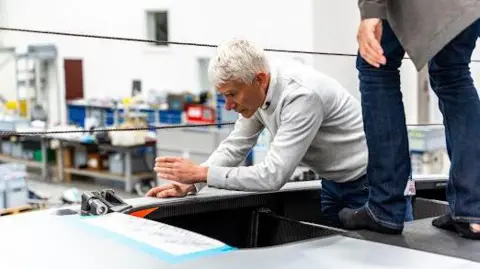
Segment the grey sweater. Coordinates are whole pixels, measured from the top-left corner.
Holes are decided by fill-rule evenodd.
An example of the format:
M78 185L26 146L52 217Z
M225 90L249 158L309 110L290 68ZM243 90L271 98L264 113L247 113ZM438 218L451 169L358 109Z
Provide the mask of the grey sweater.
M323 178L339 182L345 182L355 180L366 173L368 154L363 128L361 106L337 81L304 65L293 62L272 64L270 85L264 107L258 110L255 115L248 119L240 116L230 134L202 165L209 166L207 184L213 187L233 190L256 191L270 191L280 189L291 176L299 164L308 166ZM247 167L239 165L255 144L259 135L265 127L273 138L266 156L263 162ZM206 183L196 184L197 190L201 189Z

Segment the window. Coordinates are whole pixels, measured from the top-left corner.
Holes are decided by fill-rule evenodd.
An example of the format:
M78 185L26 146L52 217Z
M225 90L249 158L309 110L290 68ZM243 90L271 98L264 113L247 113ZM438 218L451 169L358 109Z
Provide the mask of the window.
M157 11L153 12L148 12L147 15L148 38L151 40L162 41L169 41L168 30L168 15L167 11ZM156 43L151 43L158 46L166 46L169 44L161 42Z

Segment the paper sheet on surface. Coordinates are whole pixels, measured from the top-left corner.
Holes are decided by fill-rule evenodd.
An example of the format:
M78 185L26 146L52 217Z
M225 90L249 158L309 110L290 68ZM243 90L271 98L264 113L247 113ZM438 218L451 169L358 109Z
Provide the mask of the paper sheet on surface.
M224 243L196 233L165 224L146 219L136 217L125 214L117 213L111 213L106 215L90 218L85 218L84 221L90 224L121 235L156 248L173 255L183 255L225 247Z

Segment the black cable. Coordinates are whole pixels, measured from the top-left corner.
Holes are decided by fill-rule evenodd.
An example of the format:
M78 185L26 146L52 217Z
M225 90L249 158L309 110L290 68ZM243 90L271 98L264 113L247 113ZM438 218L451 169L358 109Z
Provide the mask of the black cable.
M188 46L207 47L217 47L217 45L191 42L187 42L165 41L146 39L134 38L121 37L100 35L86 34L63 32L50 31L18 28L4 27L0 27L0 30L33 33L55 35L90 38L99 39L116 40L134 42L139 42L161 44L168 44ZM311 54L320 55L343 56L356 56L356 54L338 53L332 53L309 51L280 49L279 49L266 48L265 51L278 52L288 53Z
M187 128L192 128L216 126L232 125L235 124L235 121L231 122L210 123L206 124L189 124L167 125L163 126L143 127L118 128L106 128L74 130L67 130L45 131L28 132L5 131L0 131L0 137L15 136L38 136L52 134L77 133L90 133L99 132L122 131L127 131L150 130L148 131L164 129Z
M169 44L189 46L206 47L217 47L217 45L192 42L165 41L146 39L134 38L122 37L99 35L74 33L64 32L51 31L28 29L22 28L4 27L0 27L0 30L32 33L45 34L78 37L93 38L100 39L115 40L135 42L153 43L160 44ZM278 52L287 53L310 54L316 55L339 56L343 56L356 57L358 54L342 53L321 52L315 51L292 50L284 49L278 49L266 48L265 51ZM472 59L471 62L480 62L480 60L476 60ZM408 56L403 59L410 59Z
M219 126L234 125L236 121L228 121L230 122L225 122L202 124L187 124L167 125L163 126L143 127L117 128L100 128L96 129L94 128L90 129L72 130L41 131L31 132L0 131L0 137L21 136L39 136L51 134L77 133L93 133L97 132L126 131L132 131L145 130L150 131L166 129L187 128L210 127L215 126ZM407 124L407 126L443 126L443 124Z

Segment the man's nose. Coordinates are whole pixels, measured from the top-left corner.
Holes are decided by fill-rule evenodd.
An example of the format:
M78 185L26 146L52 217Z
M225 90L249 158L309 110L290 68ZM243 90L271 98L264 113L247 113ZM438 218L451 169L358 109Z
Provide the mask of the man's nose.
M228 110L234 109L236 107L236 103L232 101L228 100L227 100L225 104L225 109Z

